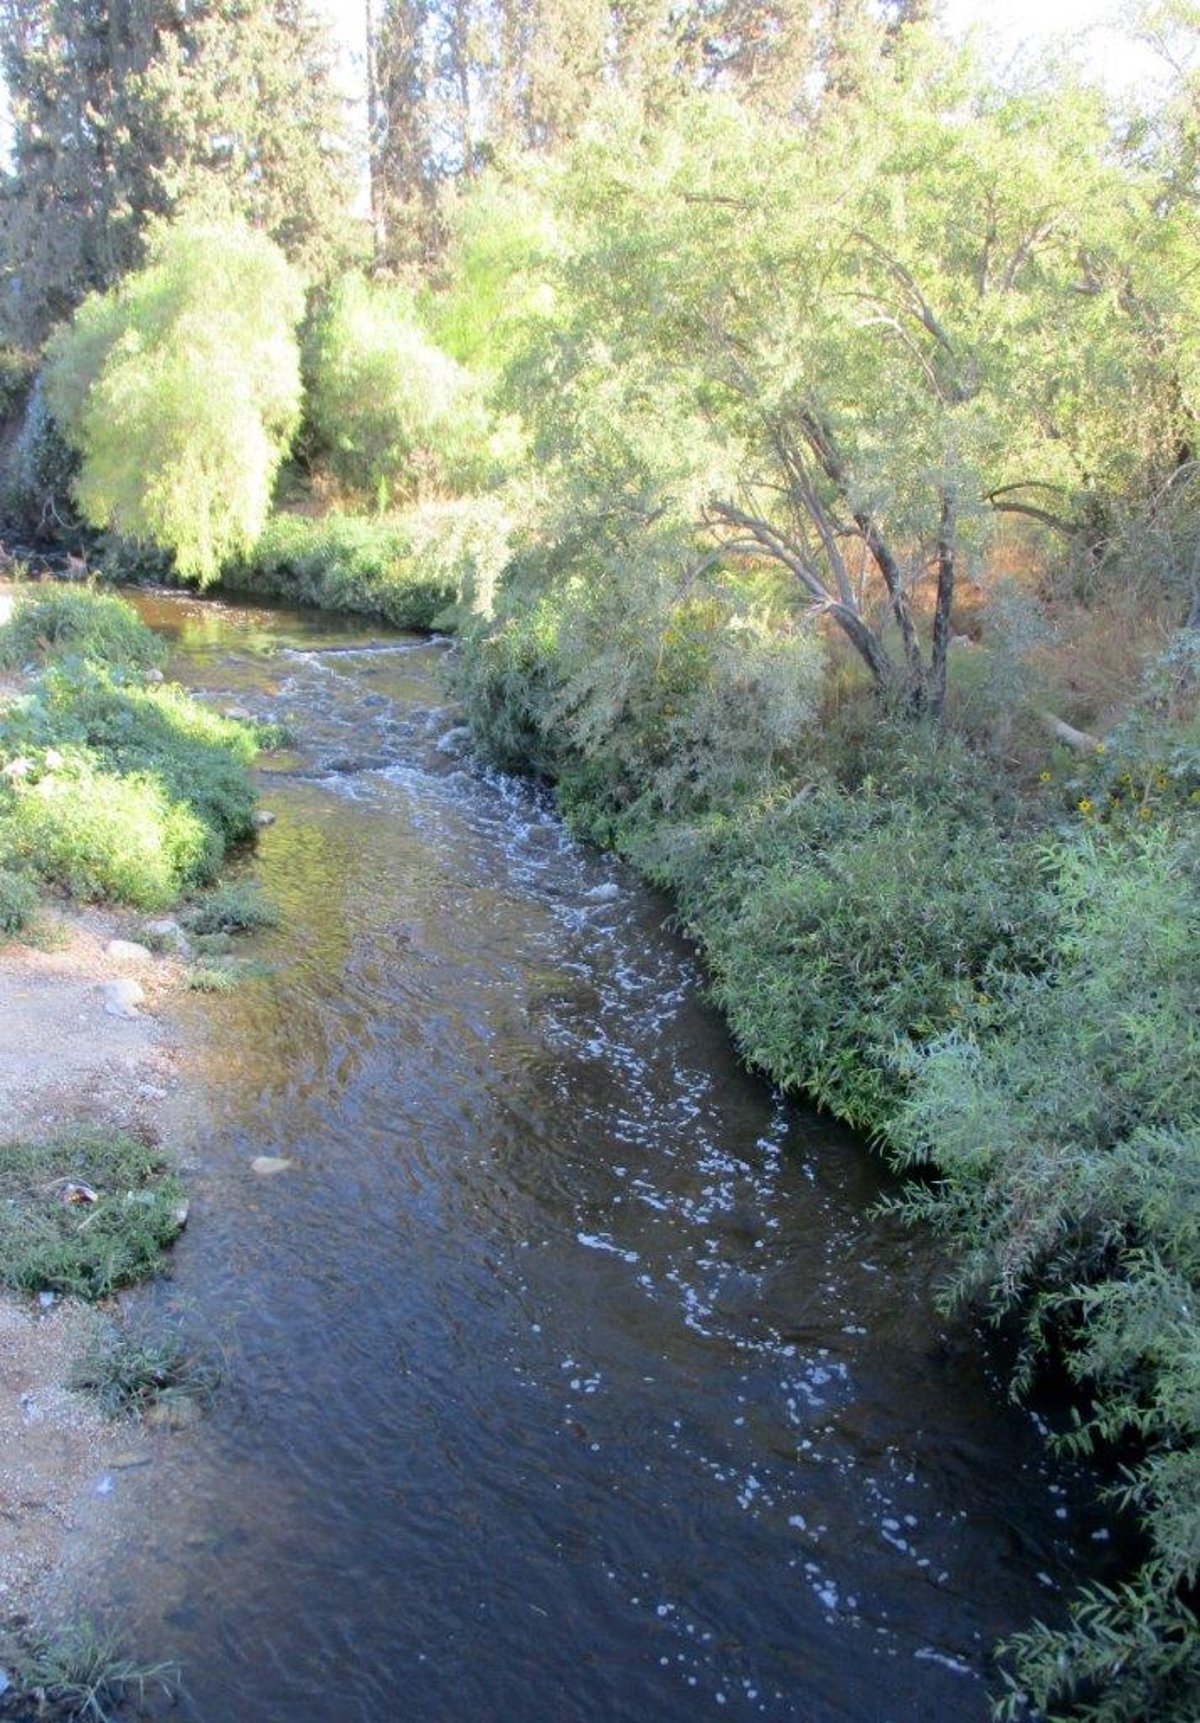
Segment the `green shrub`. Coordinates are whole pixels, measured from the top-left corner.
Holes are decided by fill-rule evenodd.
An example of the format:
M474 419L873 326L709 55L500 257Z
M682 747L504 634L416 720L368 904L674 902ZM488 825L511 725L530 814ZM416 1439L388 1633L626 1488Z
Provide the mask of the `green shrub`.
M166 643L145 625L130 606L116 597L72 587L39 588L19 594L11 617L0 629L0 668L12 669L65 657L77 658L96 665L140 669L160 666L167 659Z
M19 932L26 925L36 909L38 900L36 887L28 875L0 866L0 934L13 934Z
M188 805L171 799L158 780L145 772L122 776L98 768L82 751L65 752L59 765L33 780L22 781L7 793L7 808L0 806L6 842L15 860L83 902L105 898L146 909L166 907L190 885L211 877L220 859L220 841Z
M778 1083L807 1093L839 1115L876 1134L884 1134L907 1082L896 1056L898 1047L926 1042L971 1011L1007 964L1036 964L1046 931L1030 881L1030 861L983 816L970 820L922 805L918 800L816 787L717 819L686 842L667 843L663 832L633 844L634 859L678 892L682 915L701 940L713 977L713 987L746 1057Z
M82 1133L39 1143L12 1142L0 1145L0 1283L20 1292L54 1291L87 1299L101 1299L160 1270L162 1250L174 1239L184 1221L183 1186L166 1168L161 1152L129 1137Z
M303 309L303 289L279 250L266 237L240 224L210 225L181 223L158 230L147 266L80 307L71 325L49 343L45 381L50 411L83 462L73 492L89 523L173 552L180 574L203 584L215 577L222 563L254 541L267 517L275 475L297 425L300 401L299 349L294 333Z
M453 622L459 610L485 604L507 556L508 517L500 499L490 497L455 503L431 504L391 517L331 514L319 520L284 514L275 515L252 550L224 571L224 584L233 589L274 595L328 609L378 616L398 628L426 629Z
M959 1266L945 1296L979 1298L995 1313L1021 1312L1027 1335L1025 1378L1053 1335L1080 1385L1083 1407L1067 1445L1086 1452L1132 1439L1141 1455L1122 1493L1139 1511L1150 1540L1150 1557L1132 1583L1115 1591L1090 1590L1076 1604L1067 1630L1034 1629L1015 1638L1008 1717L1024 1716L1024 1693L1040 1707L1079 1701L1079 1715L1105 1723L1145 1717L1186 1723L1200 1712L1200 1627L1185 1605L1200 1575L1200 1365L1195 1316L1200 1297L1200 849L1187 821L1124 839L1088 833L1048 854L1044 895L1052 933L1049 965L1042 975L1014 973L956 1030L909 1057L910 1094L890 1133L909 1162L935 1164L937 1181L915 1186L902 1206L952 1239Z
M254 725L225 717L172 684L143 687L118 683L105 674L50 674L42 684L41 699L52 733L85 748L102 768L124 775L143 774L152 778L173 802L187 806L198 815L212 836L218 860L227 845L252 832L255 793L247 772L259 749Z
M310 419L335 474L353 491L381 505L479 488L492 470L491 425L479 384L464 367L440 349L421 326L412 298L402 290L353 275L339 283L319 323L313 345L309 401Z
M217 887L185 911L182 917L183 924L194 934L204 937L265 929L278 925L279 913L276 907L263 897L259 888L253 882L229 881Z

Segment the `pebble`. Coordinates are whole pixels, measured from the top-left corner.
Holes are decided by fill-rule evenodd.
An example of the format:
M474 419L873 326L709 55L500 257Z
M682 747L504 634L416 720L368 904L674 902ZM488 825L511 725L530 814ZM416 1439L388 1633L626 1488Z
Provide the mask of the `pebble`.
M594 887L585 894L588 900L595 902L612 902L620 896L620 887L611 881Z
M129 978L119 978L102 983L101 988L104 998L103 1008L107 1014L126 1019L138 1018L141 1014L137 1008L145 998L144 991L138 982Z
M251 1161L250 1166L252 1172L260 1176L271 1176L289 1170L294 1164L291 1160L283 1157L264 1155L258 1155Z
M254 826L258 829L264 829L276 823L277 816L269 810L263 809L256 812L253 820Z

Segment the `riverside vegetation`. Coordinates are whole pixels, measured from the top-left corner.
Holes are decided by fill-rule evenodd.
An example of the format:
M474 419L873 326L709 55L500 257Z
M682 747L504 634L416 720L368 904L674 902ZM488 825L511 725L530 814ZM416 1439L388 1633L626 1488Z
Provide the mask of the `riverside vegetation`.
M47 169L36 126L47 78L79 104L109 63L82 7L60 63L9 57L16 117L11 258L24 271L1 387L8 414L3 503L9 534L104 566L302 600L458 633L453 682L481 752L552 780L570 823L672 892L747 1061L861 1128L910 1180L896 1206L947 1240L946 1309L982 1312L1020 1336L1014 1394L1053 1366L1077 1385L1065 1448L1098 1456L1145 1533L1140 1563L1124 1584L1082 1592L1064 1625L1033 1625L1000 1654L996 1715L1188 1723L1200 1712L1200 1186L1197 907L1200 878L1200 347L1200 18L1191 0L1145 5L1137 26L1163 67L1153 96L1113 103L1063 62L998 78L929 23L925 5L679 5L634 26L624 9L581 0L577 31L555 34L536 6L533 29L453 32L445 7L385 4L373 58L372 228L356 242L335 199L287 230L268 151L260 182L242 174L262 117L223 112L233 151L207 156L183 123L214 103L222 9L199 7L188 59L165 24L130 44L129 131L160 157L117 159L122 226L82 186L63 193L60 272L19 224ZM154 906L207 879L249 822L249 732L71 642L29 608L9 654L54 649L4 733L27 765L0 790L0 910L18 925L34 878ZM224 53L254 59L250 5L225 22ZM436 72L411 51L422 31L442 45Z

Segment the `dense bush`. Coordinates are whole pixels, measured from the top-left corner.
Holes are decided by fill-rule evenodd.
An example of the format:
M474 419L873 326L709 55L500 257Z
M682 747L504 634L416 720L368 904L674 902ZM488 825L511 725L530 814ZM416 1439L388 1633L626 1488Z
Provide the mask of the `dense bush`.
M1133 1589L1085 1595L1067 1633L1038 1630L1017 1641L1016 1679L1042 1706L1078 1693L1089 1700L1084 1715L1112 1723L1137 1716L1188 1720L1200 1713L1200 1642L1179 1600L1200 1578L1200 1371L1195 1318L1200 1296L1200 849L1196 833L1164 827L1128 838L1087 835L1047 856L1043 894L1052 932L1051 959L1044 974L1012 973L995 986L994 997L909 1060L910 1094L890 1133L908 1161L933 1163L938 1178L911 1191L905 1208L952 1238L959 1267L946 1296L979 1298L996 1312L1024 1311L1031 1364L1050 1333L1066 1342L1068 1363L1090 1405L1069 1441L1084 1450L1134 1437L1146 1455L1127 1486L1151 1538L1151 1560Z
M500 498L485 497L444 504L428 504L396 516L372 517L334 513L317 520L282 513L274 516L253 548L225 569L222 582L231 589L273 595L330 609L379 616L399 628L426 629L487 602L507 555L508 516Z
M796 756L818 712L824 657L817 637L784 614L772 613L730 583L684 583L649 563L635 572L581 556L564 577L538 590L513 577L496 618L469 629L456 679L471 721L490 755L502 764L531 766L560 779L568 809L579 826L603 835L609 816L638 804L646 815L717 804L759 789Z
M161 666L167 658L167 644L142 622L130 606L115 597L70 587L56 587L33 589L19 595L10 620L0 627L0 668L12 669L61 657L73 657L94 664L144 669Z
M300 401L299 349L294 333L304 305L301 285L274 244L244 226L174 225L158 232L147 266L104 295L89 298L49 346L45 382L49 410L83 463L73 491L89 523L173 552L179 573L202 584L214 578L222 562L255 540L267 516L276 472L297 424Z
M108 898L146 908L164 907L183 892L211 881L229 845L253 830L254 793L247 769L258 747L253 727L221 717L171 684L140 685L136 666L158 655L157 643L128 607L115 598L77 591L35 598L13 618L23 655L40 618L63 656L40 672L27 692L0 710L0 860L25 878L36 877L80 899ZM24 894L13 887L14 916Z
M15 860L78 900L110 899L148 909L168 906L188 884L210 877L219 859L217 844L198 816L182 802L173 801L154 778L146 774L122 776L98 769L85 755L68 752L58 767L9 791L0 806L6 844Z
M32 879L26 874L15 871L8 867L0 866L0 934L13 934L19 932L31 918L37 906L37 891Z
M479 384L463 366L436 345L421 324L411 297L400 290L350 275L338 285L318 325L312 349L309 410L312 426L333 470L347 487L381 506L477 488L492 468L490 445L492 427Z
M632 855L678 893L682 914L701 942L713 976L713 987L746 1057L778 1083L806 1093L876 1136L885 1133L906 1081L896 1050L921 1043L965 1017L994 987L1006 964L1036 964L1046 929L1030 886L1030 859L1007 842L986 814L969 820L907 797L828 785L807 787L754 809L742 808L696 832L645 834L634 840Z

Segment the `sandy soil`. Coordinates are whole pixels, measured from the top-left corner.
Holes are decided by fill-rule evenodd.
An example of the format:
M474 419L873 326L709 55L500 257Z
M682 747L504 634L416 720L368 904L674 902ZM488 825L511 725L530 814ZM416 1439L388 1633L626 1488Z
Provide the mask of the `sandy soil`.
M46 1135L81 1120L155 1132L175 1083L175 1058L169 1030L158 1015L178 974L172 959L115 955L107 949L112 939L131 936L115 914L88 911L45 918L46 949L0 942L0 1155L4 1139ZM145 1463L152 1440L136 1426L106 1424L86 1401L67 1390L66 1380L96 1313L71 1301L40 1302L0 1295L0 1622L36 1614L48 1580L66 1565L84 1514L111 1492L122 1468ZM105 982L134 978L145 992L134 1017L114 1015L106 1008Z

